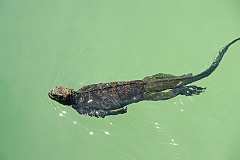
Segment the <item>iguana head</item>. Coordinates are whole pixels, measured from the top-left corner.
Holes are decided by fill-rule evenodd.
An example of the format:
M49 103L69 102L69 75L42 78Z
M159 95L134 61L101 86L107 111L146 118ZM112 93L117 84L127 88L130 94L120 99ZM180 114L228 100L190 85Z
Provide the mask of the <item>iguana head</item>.
M68 89L64 87L60 86L56 86L58 87L53 88L48 94L49 97L54 100L60 103L60 104L67 105L71 105L71 100L70 98L72 93L73 93L75 92L71 89Z

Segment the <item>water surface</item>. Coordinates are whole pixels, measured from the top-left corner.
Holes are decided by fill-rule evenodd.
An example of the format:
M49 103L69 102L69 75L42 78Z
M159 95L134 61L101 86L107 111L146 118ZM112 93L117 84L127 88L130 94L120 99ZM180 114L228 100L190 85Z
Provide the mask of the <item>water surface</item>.
M232 0L228 1L222 0L207 2L194 2L189 0L179 1L82 1L32 1L28 0L18 1L3 1L0 6L0 48L1 52L0 65L0 99L1 109L0 124L1 130L0 145L0 159L6 160L19 159L55 159L128 160L162 159L167 160L204 160L239 159L240 122L239 77L240 69L238 65L239 60L240 44L236 43L231 47L217 70L209 77L194 84L207 88L206 92L198 96L188 97L180 96L167 101L137 103L128 106L128 113L124 115L112 116L101 119L81 116L75 111L50 100L46 94L54 87L60 85L70 88L77 89L85 85L95 83L138 79L161 72L179 75L190 73L199 73L209 66L220 49L232 40L240 36L239 2Z

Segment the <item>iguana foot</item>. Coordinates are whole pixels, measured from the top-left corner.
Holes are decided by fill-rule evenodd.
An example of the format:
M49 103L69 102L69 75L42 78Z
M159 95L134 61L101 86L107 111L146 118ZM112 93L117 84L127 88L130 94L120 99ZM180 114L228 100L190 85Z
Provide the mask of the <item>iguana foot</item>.
M179 88L179 94L187 96L198 95L206 90L206 88L199 87L194 85L190 85L192 86L183 86Z

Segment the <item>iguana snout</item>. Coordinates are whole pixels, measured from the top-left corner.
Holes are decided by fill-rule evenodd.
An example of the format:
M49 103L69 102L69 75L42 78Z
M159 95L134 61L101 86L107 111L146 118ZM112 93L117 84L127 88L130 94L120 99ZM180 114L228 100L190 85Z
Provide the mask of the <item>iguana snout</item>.
M56 86L58 87L53 88L48 94L49 97L54 100L64 105L68 105L70 102L70 96L73 92L73 90L69 89L66 88L61 86Z

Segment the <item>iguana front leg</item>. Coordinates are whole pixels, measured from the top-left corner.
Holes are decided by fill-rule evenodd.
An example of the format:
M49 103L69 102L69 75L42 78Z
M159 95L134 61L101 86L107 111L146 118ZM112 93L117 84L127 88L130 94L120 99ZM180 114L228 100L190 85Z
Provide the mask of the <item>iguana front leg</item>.
M89 110L85 110L81 108L77 109L75 106L74 110L75 108L79 114L87 116L91 116L91 117L93 116L99 118L99 117L104 118L106 116L110 115L114 115L123 114L127 112L127 107L122 108L114 110L101 110L95 109Z
M190 86L183 86L172 89L166 92L160 91L162 92L148 92L144 94L143 99L146 100L158 101L159 100L165 100L173 98L179 95L191 96L195 94L195 95L199 95L200 93L204 92L206 88L199 87L194 85Z
M114 110L100 110L96 111L96 115L98 115L95 117L99 117L104 118L106 116L110 115L114 115L123 114L127 112L127 107L123 108L122 108Z

